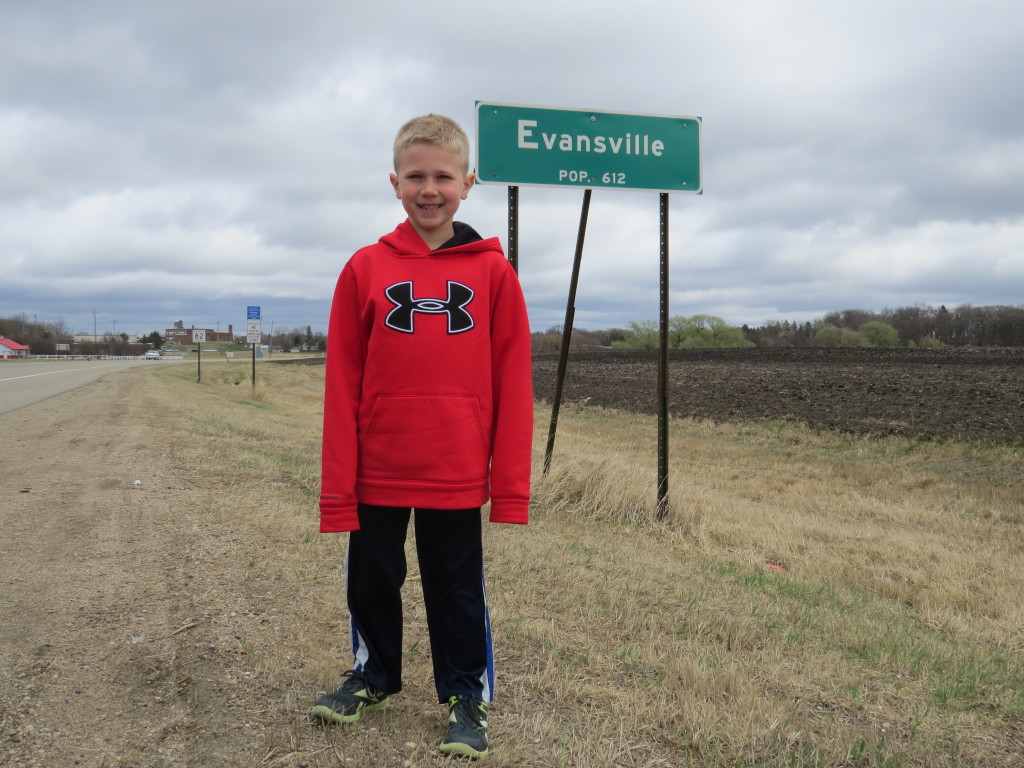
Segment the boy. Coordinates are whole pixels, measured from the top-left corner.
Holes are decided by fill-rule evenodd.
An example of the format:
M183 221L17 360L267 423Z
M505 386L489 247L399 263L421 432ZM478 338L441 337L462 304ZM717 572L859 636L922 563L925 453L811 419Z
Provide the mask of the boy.
M387 705L387 697L401 690L402 606L400 591L406 575L404 544L412 508L435 683L439 701L449 706L449 724L440 751L474 757L488 754L487 710L493 694L493 660L483 572L481 506L490 498L490 521L527 524L533 425L530 332L520 285L496 238L482 239L472 228L452 219L473 185L467 135L453 120L433 114L409 120L396 136L391 184L409 218L377 243L358 250L342 270L333 299L328 337L320 507L322 532L350 531L345 564L346 588L355 661L340 689L319 699L311 713L329 722L352 722Z

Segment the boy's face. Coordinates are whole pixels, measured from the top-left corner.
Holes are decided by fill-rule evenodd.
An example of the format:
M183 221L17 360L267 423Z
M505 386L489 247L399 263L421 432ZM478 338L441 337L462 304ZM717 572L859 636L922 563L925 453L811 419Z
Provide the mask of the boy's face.
M466 174L457 152L438 145L422 143L413 143L400 152L397 172L390 174L391 182L413 226L430 248L437 248L453 236L452 220L462 200L466 199L474 180L474 174Z

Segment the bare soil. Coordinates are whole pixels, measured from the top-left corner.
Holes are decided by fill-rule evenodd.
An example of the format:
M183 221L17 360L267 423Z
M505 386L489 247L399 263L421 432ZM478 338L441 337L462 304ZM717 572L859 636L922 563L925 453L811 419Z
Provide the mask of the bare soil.
M711 420L716 422L773 420L801 422L812 428L865 435L896 435L929 439L963 439L1013 443L1024 440L1024 348L871 349L808 349L670 350L668 360L668 408L673 417ZM570 354L561 401L651 414L658 412L658 351L596 350ZM547 354L534 357L535 396L552 402L557 378L558 354Z

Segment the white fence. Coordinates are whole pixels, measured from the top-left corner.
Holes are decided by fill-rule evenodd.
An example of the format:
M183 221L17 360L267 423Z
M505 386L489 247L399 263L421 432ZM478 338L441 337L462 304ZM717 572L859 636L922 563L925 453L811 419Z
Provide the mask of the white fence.
M141 360L145 360L144 355L129 355L125 356L109 355L78 355L66 354L44 355L37 355L33 354L27 359L38 360ZM180 357L171 359L183 359Z

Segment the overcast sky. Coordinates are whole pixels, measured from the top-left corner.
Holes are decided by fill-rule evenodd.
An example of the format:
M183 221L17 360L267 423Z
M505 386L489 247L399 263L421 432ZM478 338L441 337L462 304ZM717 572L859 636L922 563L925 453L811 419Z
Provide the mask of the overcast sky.
M0 10L0 315L63 322L71 329L146 333L183 323L244 333L247 305L261 305L264 329L310 325L324 331L336 276L352 252L389 231L405 216L389 185L392 137L405 118L432 111L459 119L475 142L475 101L701 117L703 194L670 196L671 315L712 314L732 325L815 320L831 310L911 306L1024 304L1024 103L1018 81L1024 69L1024 6L1016 0L857 0L554 2L341 3L336 0L179 0L174 3L59 0L6 0ZM576 327L600 329L658 317L658 195L647 191L594 191L577 298ZM583 191L523 186L520 192L520 274L535 331L563 322ZM477 185L456 218L507 242L506 188Z

